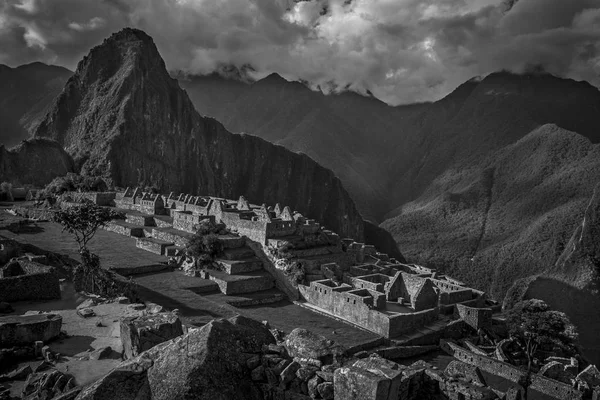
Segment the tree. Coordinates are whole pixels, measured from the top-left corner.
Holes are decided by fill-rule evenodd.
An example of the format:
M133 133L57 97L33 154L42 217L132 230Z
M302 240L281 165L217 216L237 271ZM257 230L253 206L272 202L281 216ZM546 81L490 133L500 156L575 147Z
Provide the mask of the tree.
M120 214L110 209L96 205L89 201L83 203L79 206L72 207L62 210L57 211L53 217L53 221L63 225L63 230L73 235L78 244L80 253L87 249L87 244L95 235L98 229L111 220L121 218Z
M100 262L99 257L88 250L87 245L91 239L96 235L97 230L111 220L123 217L113 210L98 206L93 203L88 201L80 205L57 211L53 216L53 221L63 225L63 230L73 235L78 245L82 263L75 271L74 284L77 291L85 290L89 292L104 295L111 295L117 290L116 285L107 272L100 269Z
M550 310L549 306L542 300L534 299L518 302L506 315L510 335L516 339L524 350L528 360L528 370L531 371L532 362L536 352L541 346L550 345L557 346L562 349L573 350L574 342L579 338L575 327L564 313L557 311Z

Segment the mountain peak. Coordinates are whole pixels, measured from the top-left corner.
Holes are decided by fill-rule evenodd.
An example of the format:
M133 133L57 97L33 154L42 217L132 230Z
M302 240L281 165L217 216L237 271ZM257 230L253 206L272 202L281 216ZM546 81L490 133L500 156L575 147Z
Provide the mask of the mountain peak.
M128 42L143 41L148 42L154 44L153 39L147 34L143 31L135 28L126 27L120 31L114 33L109 37L104 40L104 43L113 41L124 42Z
M278 84L285 84L290 82L277 73L276 74L275 72L270 74L266 77L260 80L259 82L265 83Z

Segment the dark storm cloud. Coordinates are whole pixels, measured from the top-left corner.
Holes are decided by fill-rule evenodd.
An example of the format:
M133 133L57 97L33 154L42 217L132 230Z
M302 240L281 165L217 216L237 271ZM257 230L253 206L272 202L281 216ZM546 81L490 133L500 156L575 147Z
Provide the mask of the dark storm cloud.
M63 65L73 69L78 61L89 49L111 33L125 26L133 26L143 29L153 36L169 68L207 74L223 64L252 65L260 76L276 71L287 77L303 79L328 88L350 87L358 91L368 90L392 104L436 99L444 95L469 78L502 69L521 71L538 64L550 72L599 84L600 66L600 0L317 0L311 1L269 0L4 0L0 4L0 63L15 65L36 60Z

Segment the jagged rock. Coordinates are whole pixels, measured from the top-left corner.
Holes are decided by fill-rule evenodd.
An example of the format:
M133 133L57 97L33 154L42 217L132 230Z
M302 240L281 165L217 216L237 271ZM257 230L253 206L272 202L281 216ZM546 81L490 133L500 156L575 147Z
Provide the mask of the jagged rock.
M77 387L77 388L70 389L59 396L51 400L75 400L80 393L82 389L81 387Z
M308 330L300 328L296 328L286 337L285 344L290 356L308 359L310 358L322 361L326 364L332 363L334 359L345 354L345 349L340 345Z
M319 370L323 365L322 361L316 359L310 358L294 357L294 360L301 364L303 366L313 366L318 368Z
M323 379L324 381L333 382L333 379L334 373L330 372L320 371L316 371L316 375L317 375Z
M34 367L33 368L33 372L36 373L45 371L52 367L52 364L51 364L46 361L42 361Z
M161 306L157 304L153 303L149 303L146 305L146 309L148 313L153 314L157 314L163 312L164 308Z
M576 380L584 382L591 388L595 388L593 387L600 385L600 372L595 365L590 365L577 375Z
M285 369L289 364L290 366L291 361L287 359L282 359L279 363L272 368L275 374L277 375L281 375L281 374Z
M181 322L177 316L171 313L163 313L161 314L156 314L125 318L120 323L120 335L124 353L127 358L131 358L136 356L158 344L182 335L183 331Z
M444 372L448 377L457 378L465 381L469 383L475 384L479 386L486 386L485 380L481 372L478 367L465 363L455 360L454 360L449 363Z
M308 393L311 398L317 398L319 394L318 391L318 385L322 383L324 381L318 376L314 376L313 378L308 381L308 386L307 384L308 389Z
M138 357L138 358L126 361L111 371L106 375L91 385L83 389L76 398L78 400L124 399L150 399L151 395L150 386L148 380L147 371L152 365L152 361L150 358Z
M5 381L21 380L25 380L33 371L31 367L32 366L27 365L17 369L7 374L0 376L0 382Z
M123 296L121 297L116 298L116 303L121 304L130 304L130 302L129 298Z
M326 400L330 400L334 398L334 384L331 382L323 382L317 386L317 390L321 397Z
M53 369L46 372L32 373L28 378L23 388L22 394L23 398L30 399L52 399L71 389L68 385L68 383L71 379L70 377L55 369ZM66 399L72 399L75 397L66 397Z
M261 365L259 365L251 371L251 377L253 381L261 381L265 380L265 367Z
M269 367L273 367L280 363L283 359L277 354L266 354L262 356L261 361L262 364Z
M296 372L296 376L303 381L307 381L313 377L316 373L317 370L318 372L318 368L313 366L307 366L303 367L300 367Z
M149 399L151 394L152 400L166 400L184 398L205 399L262 400L262 395L251 379L246 366L247 354L260 352L264 344L275 343L272 335L260 322L240 316L226 320L222 319L212 321L198 329L191 330L188 334L160 344L123 363L101 379L83 390L77 400L110 399Z
M108 347L104 347L91 352L89 356L89 359L94 360L101 360L107 358L111 355L113 350L109 345Z
M281 345L273 344L269 344L271 345L265 346L262 350L262 352L268 354L276 354L281 356L285 356L287 355L287 351L285 347Z
M261 359L259 355L253 355L246 360L246 364L248 369L253 370L258 367L261 363Z
M265 368L265 375L270 386L277 386L279 382L278 378L278 374L271 368Z
M281 373L280 376L281 381L285 384L290 382L296 378L296 372L301 368L300 364L294 361L290 363L289 363Z
M90 308L96 306L98 303L96 299L92 298L89 298L85 300L76 307L76 309L81 309Z

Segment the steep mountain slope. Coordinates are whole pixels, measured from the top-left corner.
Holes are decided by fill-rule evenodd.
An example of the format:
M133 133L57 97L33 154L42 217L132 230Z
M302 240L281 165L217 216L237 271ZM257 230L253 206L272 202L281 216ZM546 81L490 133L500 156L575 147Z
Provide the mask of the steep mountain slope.
M552 123L585 136L595 143L600 142L600 91L588 83L558 78L545 73L518 75L506 72L500 72L488 76L480 81L469 81L444 99L431 105L425 112L409 121L409 130L419 132L419 145L413 149L412 165L408 166L400 159L396 168L398 181L391 183L390 189L395 202L402 204L419 196L439 175L452 168L461 168L485 159L490 153L518 140L539 126ZM393 217L398 212L390 212L387 217Z
M501 300L506 292L517 279L539 274L549 275L580 288L590 284L590 268L583 266L571 267L565 266L553 267L567 247L576 226L580 224L596 184L600 183L600 145L594 145L587 138L552 125L545 125L486 157L482 161L455 169L449 169L439 176L418 199L403 206L400 215L381 224L393 234L408 259L428 265L440 267L452 275L486 291L494 298Z
M62 144L84 174L99 175L120 186L153 185L164 191L178 191L217 195L232 198L244 194L250 201L287 204L306 215L317 219L340 234L363 239L363 220L350 197L334 174L306 156L297 154L254 136L230 134L216 119L200 117L187 95L169 75L152 39L140 30L124 29L97 46L83 59L35 133L36 137L49 137Z
M404 141L397 123L408 113L412 114L420 105L400 109L391 107L373 98L368 98L351 92L327 96L311 90L300 82L289 82L275 73L250 85L214 74L202 77L192 77L181 82L200 114L214 116L233 132L244 132L259 136L297 152L305 153L322 165L333 170L351 194L363 216L376 222L388 209L389 195L386 185L392 171L388 166L400 155L389 152L400 141Z
M0 144L0 176L3 181L7 181L16 185L23 184L32 184L38 186L43 186L52 181L55 177L62 176L69 172L74 172L74 163L72 159L57 142L46 139L32 139L21 142L18 146L8 150Z
M73 73L65 68L39 63L34 63L12 68L0 64L0 144L11 147L28 138L37 124L44 116L55 97L59 94L68 78Z

